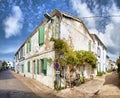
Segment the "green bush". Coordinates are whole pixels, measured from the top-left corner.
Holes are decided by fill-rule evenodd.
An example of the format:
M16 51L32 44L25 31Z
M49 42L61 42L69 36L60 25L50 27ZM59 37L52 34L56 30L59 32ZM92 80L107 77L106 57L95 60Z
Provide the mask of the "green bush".
M110 69L107 70L108 74L109 73L113 71Z
M85 82L85 77L83 76L81 77L80 78L80 82L83 83Z
M97 71L97 76L102 76L103 74L103 72L99 71L98 73Z

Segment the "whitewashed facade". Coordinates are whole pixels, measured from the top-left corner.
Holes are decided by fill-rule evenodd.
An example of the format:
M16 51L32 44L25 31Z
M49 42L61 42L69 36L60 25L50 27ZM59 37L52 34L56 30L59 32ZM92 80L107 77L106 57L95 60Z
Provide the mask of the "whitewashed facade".
M105 46L96 34L91 34L93 38L94 42L94 48L93 52L96 54L98 62L97 67L97 71L104 72L106 72L106 59L107 61L106 56L107 51Z
M50 17L45 18L42 22L33 32L18 50L15 55L14 63L16 72L17 72L27 77L29 77L35 79L48 86L52 88L54 88L55 73L54 64L55 55L54 46L54 42L49 40L52 38L52 37L58 39L58 38L62 39L67 42L70 47L74 50L80 50L93 51L94 49L94 43L93 39L86 28L81 20L73 16L57 10L54 10L50 15ZM86 66L83 68L81 68L85 76L89 78L92 70L91 66ZM52 60L48 62L48 59L50 59Z

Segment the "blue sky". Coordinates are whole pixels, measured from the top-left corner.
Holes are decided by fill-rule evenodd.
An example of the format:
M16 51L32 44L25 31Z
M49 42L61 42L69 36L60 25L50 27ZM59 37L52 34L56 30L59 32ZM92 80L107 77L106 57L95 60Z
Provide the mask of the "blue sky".
M44 13L49 13L54 9L58 9L74 15L74 16L78 17L83 20L89 31L98 35L106 46L107 46L108 50L108 54L111 58L115 60L119 54L120 50L120 29L119 31L120 25L120 17L110 17L102 18L104 17L92 18L85 18L83 17L96 16L113 16L120 15L120 1L118 0L0 0L0 60L8 60L12 61L15 53L20 46L25 40L40 23L44 18Z

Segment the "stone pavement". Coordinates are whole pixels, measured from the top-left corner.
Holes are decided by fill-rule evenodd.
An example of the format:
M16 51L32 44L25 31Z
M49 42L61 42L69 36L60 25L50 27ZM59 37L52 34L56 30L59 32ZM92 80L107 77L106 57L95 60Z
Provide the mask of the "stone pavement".
M82 84L78 87L68 88L60 91L56 91L49 88L45 86L39 82L33 79L27 78L17 74L13 72L12 72L16 78L17 78L30 88L31 88L34 93L41 96L43 98L93 98L91 97L98 93L100 89L103 85L105 81L105 75L101 77L97 77L94 79L84 83L85 84Z
M81 84L79 87L75 87L70 89L71 88L63 90L59 92L58 91L58 95L62 96L60 97L71 98L91 98L96 94L97 94L103 85L105 81L105 75L101 77L97 77L94 79L84 83L85 84Z

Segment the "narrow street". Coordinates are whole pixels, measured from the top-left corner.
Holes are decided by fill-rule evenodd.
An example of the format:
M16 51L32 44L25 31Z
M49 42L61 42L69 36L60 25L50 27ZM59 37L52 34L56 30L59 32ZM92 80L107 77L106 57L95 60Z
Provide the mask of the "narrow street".
M1 71L0 74L0 98L87 98L120 98L120 80L119 80L116 72L107 73L107 74L101 77L99 77L95 79L85 83L86 84L83 84L78 87L70 88L59 91L56 91L49 88L43 85L37 81L33 79L27 78L15 73L8 70L4 71ZM96 92L99 88L99 92L95 94L91 92ZM104 83L101 83L102 82ZM102 84L104 85L101 85Z
M120 79L118 79L118 75L117 72L111 72L113 73L109 73L109 74L105 76L105 82L103 86L101 88L98 94L94 96L96 97L94 98L120 98Z
M0 98L42 98L36 95L26 86L20 81L14 77L10 71L8 70L4 71L1 71L0 74Z

